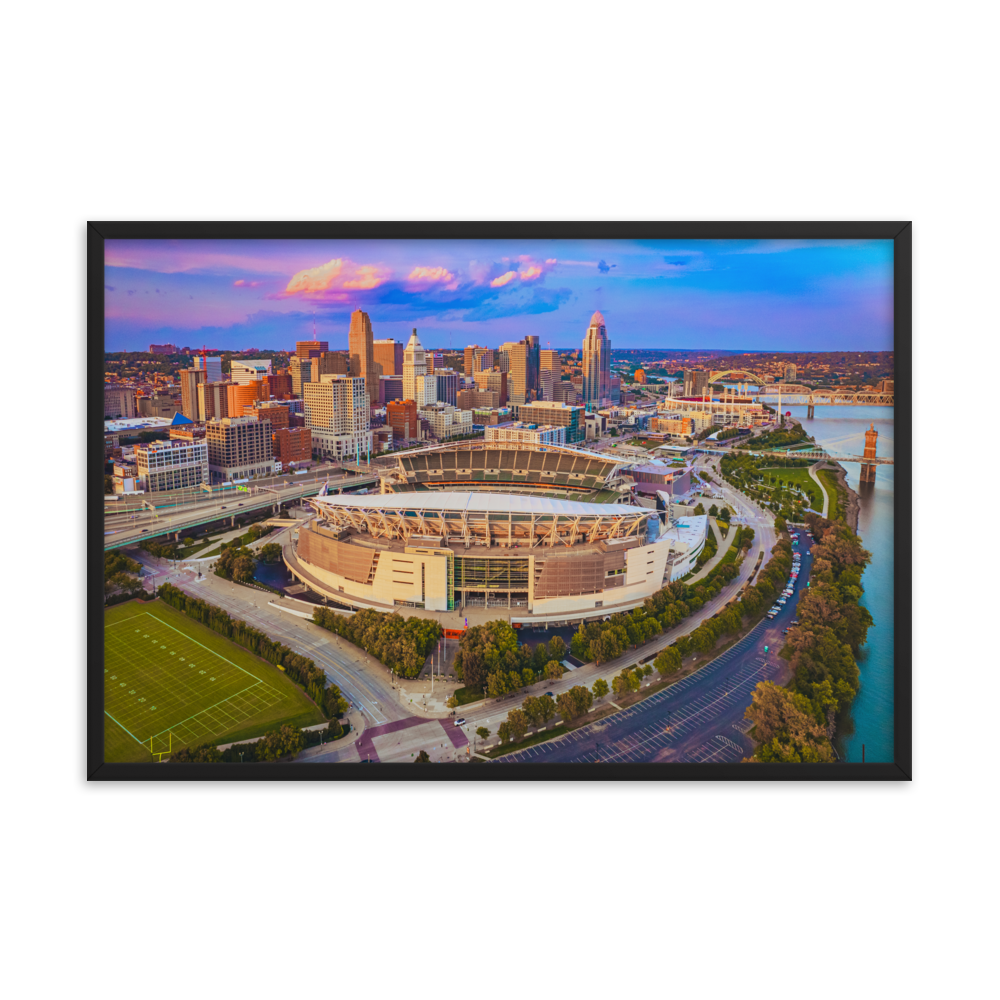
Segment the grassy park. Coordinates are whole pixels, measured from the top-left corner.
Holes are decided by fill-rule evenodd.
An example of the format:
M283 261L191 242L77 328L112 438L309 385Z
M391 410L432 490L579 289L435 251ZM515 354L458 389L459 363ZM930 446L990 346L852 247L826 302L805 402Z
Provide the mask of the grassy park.
M105 610L105 759L109 762L150 762L171 748L205 742L230 742L249 739L286 723L300 728L325 721L320 709L280 670L158 600L151 604L130 601Z

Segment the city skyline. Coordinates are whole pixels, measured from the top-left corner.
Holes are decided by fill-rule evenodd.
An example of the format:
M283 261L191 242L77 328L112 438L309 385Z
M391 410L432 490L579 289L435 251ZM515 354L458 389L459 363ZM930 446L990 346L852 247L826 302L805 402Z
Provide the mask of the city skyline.
M424 343L461 349L471 342L491 347L532 334L551 347L580 346L593 311L606 315L609 338L617 347L786 351L893 350L892 241L638 241L606 240L217 241L107 240L105 256L105 347L112 351L142 351L155 341L236 351L245 348L279 349L314 336L329 341L331 350L346 350L351 312L359 307L370 314L375 337L407 341L415 325Z

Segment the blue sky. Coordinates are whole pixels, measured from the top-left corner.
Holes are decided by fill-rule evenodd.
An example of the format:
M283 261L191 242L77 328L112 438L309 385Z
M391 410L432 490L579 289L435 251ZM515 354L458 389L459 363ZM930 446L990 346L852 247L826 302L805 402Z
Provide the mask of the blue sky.
M105 245L106 350L145 350L150 343L171 342L181 347L289 349L315 332L334 349L346 348L350 312L360 307L370 314L376 336L406 340L414 326L425 346L461 348L472 342L491 347L535 333L545 347L579 347L592 312L602 311L613 347L793 351L893 349L892 241L429 241L261 241L106 241Z

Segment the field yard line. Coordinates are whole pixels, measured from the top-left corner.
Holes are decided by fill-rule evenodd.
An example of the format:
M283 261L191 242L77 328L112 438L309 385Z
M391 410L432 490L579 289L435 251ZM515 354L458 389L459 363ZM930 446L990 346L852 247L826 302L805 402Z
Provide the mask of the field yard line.
M265 684L262 680L258 679L255 685L251 685L241 691L237 692L216 704L205 708L181 721L172 725L183 725L188 722L195 719L200 715L222 705L232 697L242 694L247 691L258 685ZM168 732L174 726L169 726L159 733L153 734L153 738L161 737L163 732Z
M112 627L119 624L123 624L124 622L133 620L134 618L141 617L150 613L146 612L142 612L138 614L125 619L122 619L118 621L109 623L105 625L105 629Z
M225 662L226 662L252 677L254 677L259 683L263 683L262 679L258 678L245 669L240 667L220 654L187 635L180 630L175 628L168 623L147 612L147 614L165 626L177 632L186 639L195 643ZM252 653L248 650L247 652L251 655L257 655ZM230 639L227 639L227 641L234 642ZM227 637L221 637L225 639Z
M137 742L140 746L144 746L144 744L119 722L105 710L105 714Z

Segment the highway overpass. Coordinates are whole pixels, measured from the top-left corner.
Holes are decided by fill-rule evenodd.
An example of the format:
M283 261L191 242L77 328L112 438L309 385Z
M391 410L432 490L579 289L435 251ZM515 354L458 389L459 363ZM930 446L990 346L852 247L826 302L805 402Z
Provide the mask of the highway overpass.
M114 502L106 503L104 549L108 550L136 544L144 539L182 534L186 531L210 523L270 509L317 494L327 480L325 475L305 481L282 480L270 485L254 483L248 485L251 492L235 491L224 494L195 496L185 502L183 497L175 497L161 508L157 494L147 494L129 499L129 507L117 510ZM329 492L378 487L378 474L373 472L329 479Z

